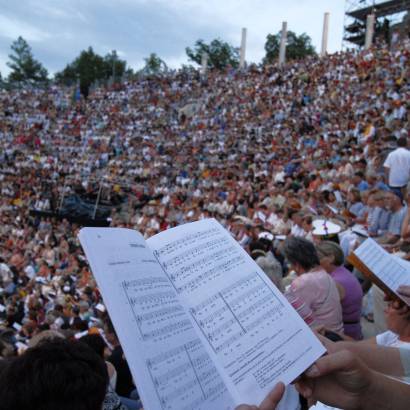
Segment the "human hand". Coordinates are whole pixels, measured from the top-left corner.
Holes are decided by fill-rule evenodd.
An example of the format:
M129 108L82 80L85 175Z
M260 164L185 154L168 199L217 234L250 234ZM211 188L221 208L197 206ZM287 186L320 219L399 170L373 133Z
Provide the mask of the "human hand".
M328 405L349 410L353 410L362 408L363 402L367 397L373 382L373 373L352 353L346 350L341 350L318 359L315 364L308 369L301 378L298 379L295 384L297 390L308 400L309 404L313 404L318 400Z
M282 398L285 391L285 387L283 383L279 382L274 388L267 396L259 406L242 404L236 407L235 410L275 410L277 406Z
M402 285L397 289L397 293L402 296L400 300L396 295L385 294L384 299L385 301L390 302L391 306L392 307L397 310L401 311L401 314L407 314L410 310L410 286Z
M410 297L410 286L408 285L401 285L397 290L399 294L406 297Z

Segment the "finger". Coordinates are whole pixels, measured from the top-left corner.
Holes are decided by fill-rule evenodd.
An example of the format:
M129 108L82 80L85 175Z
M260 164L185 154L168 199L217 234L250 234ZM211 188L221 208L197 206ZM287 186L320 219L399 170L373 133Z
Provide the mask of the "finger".
M398 287L398 293L399 293L404 296L410 297L410 286L402 285Z
M324 325L320 325L313 328L314 333L319 334L324 336L325 331L327 330L325 326Z
M308 377L315 378L329 374L336 371L344 370L348 370L352 369L357 362L356 357L350 351L346 350L342 350L331 354L330 355L324 356L317 360L304 374Z
M259 410L275 410L279 402L282 398L285 391L285 386L283 383L279 382L263 401L259 407Z
M306 400L310 399L313 393L313 380L301 379L299 381L295 383L295 387L299 394L301 394Z
M317 337L329 353L332 353L337 350L337 343L334 342L324 336L320 334L316 334Z
M258 407L256 406L254 406L243 404L240 405L235 408L235 410L258 410Z

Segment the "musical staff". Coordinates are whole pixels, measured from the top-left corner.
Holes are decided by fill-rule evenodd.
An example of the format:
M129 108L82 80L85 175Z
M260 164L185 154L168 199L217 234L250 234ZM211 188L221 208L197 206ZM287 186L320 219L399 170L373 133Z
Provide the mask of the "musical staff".
M190 309L190 313L198 325L214 351L217 353L231 347L233 344L238 343L238 338L243 335L249 333L261 326L265 325L267 326L282 315L283 305L272 293L270 288L257 272L253 272L230 286L215 294Z
M226 388L209 356L205 351L199 340L193 340L183 345L160 354L147 360L147 365L163 410L169 410L184 409L189 410L200 409L205 400L216 400L221 394L225 394Z
M175 241L164 246L160 248L156 251L156 257L163 257L169 255L167 254L172 254L179 249L185 248L187 244L191 245L197 242L201 242L204 238L209 238L218 234L220 231L216 228L211 228L206 230L188 235L182 239Z
M122 289L126 296L141 337L142 341L158 341L163 340L184 332L193 327L169 282L162 277L154 277L149 280L143 279L122 282ZM169 290L163 291L165 284ZM147 284L151 285L147 290Z

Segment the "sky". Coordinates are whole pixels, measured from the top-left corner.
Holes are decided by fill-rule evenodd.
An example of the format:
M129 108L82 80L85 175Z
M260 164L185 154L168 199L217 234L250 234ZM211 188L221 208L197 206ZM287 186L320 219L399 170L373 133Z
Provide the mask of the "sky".
M134 69L142 68L146 57L152 52L157 53L172 69L188 62L185 52L187 46L192 47L198 38L208 42L217 37L239 48L242 27L247 27L247 42L246 61L259 63L264 56L264 46L267 34L280 32L282 21L287 21L289 29L299 34L306 32L311 38L316 50L320 51L324 12L330 12L328 51L335 52L341 49L345 0L339 0L15 0L0 0L0 71L4 77L9 71L7 64L11 43L20 35L28 41L35 57L53 74L62 69L84 49L92 46L97 53L104 55L114 50Z

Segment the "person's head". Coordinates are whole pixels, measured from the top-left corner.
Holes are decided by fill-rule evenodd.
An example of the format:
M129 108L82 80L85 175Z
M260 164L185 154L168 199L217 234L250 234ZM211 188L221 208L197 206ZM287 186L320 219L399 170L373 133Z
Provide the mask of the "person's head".
M400 137L397 141L398 148L399 147L403 147L403 148L407 147L407 138L403 136L404 137Z
M296 212L292 214L292 219L293 223L299 226L300 227L302 227L303 223L303 219L304 215L302 212Z
M342 249L337 243L330 241L322 241L316 245L316 248L320 263L323 269L330 273L337 267L344 265L344 254Z
M354 175L352 181L354 185L358 185L364 178L364 176L363 172L359 171L356 171Z
M262 256L266 256L266 248L264 243L263 243L259 240L253 240L249 245L249 249L251 257L255 260L260 257Z
M385 316L387 328L391 331L399 335L400 338L406 339L406 341L410 341L410 311L403 313L400 309L396 309L392 302L385 308Z
M297 237L289 237L284 244L283 251L286 258L293 268L298 275L309 271L319 265L319 259L315 248L312 242L306 239Z
M360 191L356 188L353 188L349 191L348 196L348 200L352 203L356 203L361 202L361 195Z
M80 338L79 341L86 344L96 352L100 357L104 358L104 354L106 346L104 340L100 334L89 334Z
M387 208L392 211L395 212L399 210L402 206L402 200L400 196L400 193L396 191L391 191L386 194L386 198Z
M46 340L40 343L36 347L30 348L20 356L6 360L0 375L0 408L10 410L20 410L24 409L37 410L101 410L108 384L108 375L105 363L91 348L81 342L72 342L58 338L51 340Z

